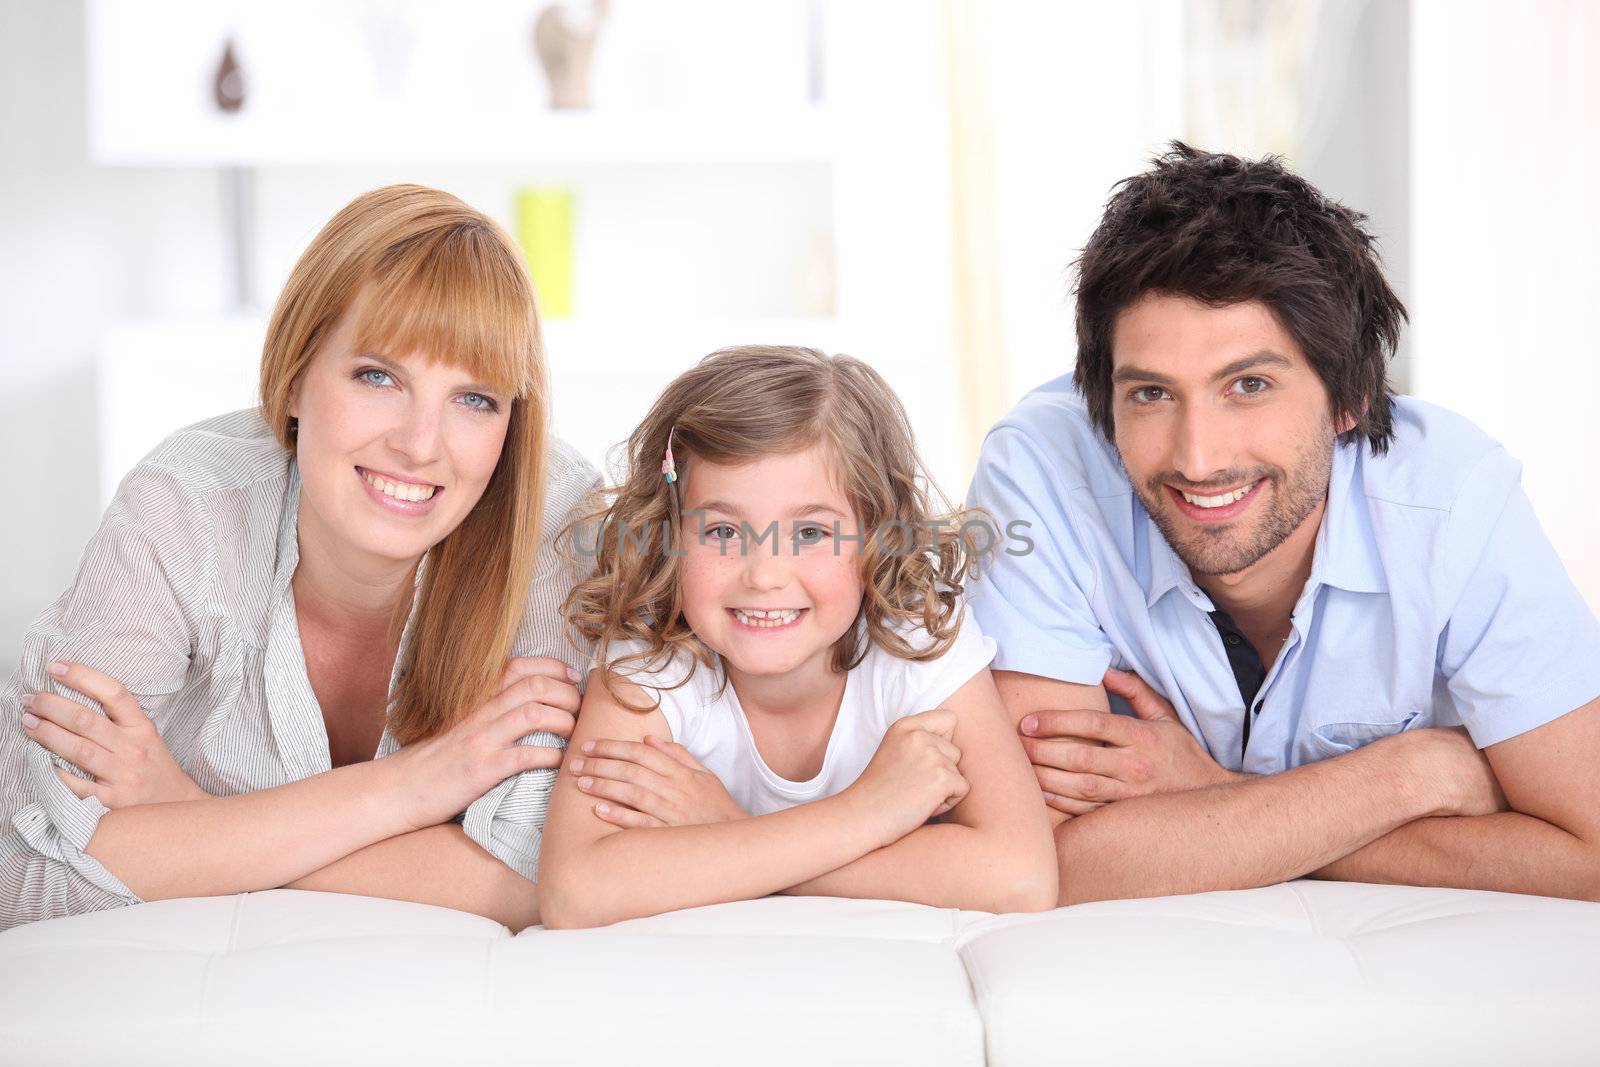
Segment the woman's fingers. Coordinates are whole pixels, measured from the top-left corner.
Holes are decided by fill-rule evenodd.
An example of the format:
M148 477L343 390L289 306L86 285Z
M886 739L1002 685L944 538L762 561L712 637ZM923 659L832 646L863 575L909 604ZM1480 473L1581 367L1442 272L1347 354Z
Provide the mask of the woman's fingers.
M644 744L652 749L663 753L681 765L691 770L700 771L706 770L703 764L696 760L686 747L674 741L661 739L651 735L647 735L644 740Z
M594 739L585 742L581 747L585 757L623 761L646 768L662 777L669 777L681 766L689 766L695 769L703 769L689 756L687 764L675 759L667 753L640 742L606 739Z
M93 781L81 778L66 771L59 767L51 767L55 774L79 799L84 799L97 793L97 784Z
M567 767L574 774L617 782L629 783L649 789L658 794L666 783L663 776L651 769L623 759L608 759L586 755L584 757L572 760Z
M528 771L558 768L565 753L562 749L547 746L519 744L505 750L506 756L504 762L509 768L501 780Z
M497 699L513 704L534 701L567 709L575 713L581 705L581 695L572 676L576 674L558 660L512 660L512 664L533 663L538 665L537 669L514 670L509 664L504 677L506 681Z
M608 823L623 828L639 828L660 827L666 825L660 820L621 805L602 802L594 805L593 809L597 817Z
M508 744L539 731L551 733L563 738L570 738L576 725L576 717L571 711L534 702L528 702L510 709L494 725L494 737Z
M82 663L51 663L47 670L62 683L100 703L110 721L120 726L134 726L149 722L137 702L120 681Z
M112 755L99 745L61 727L54 722L41 716L35 718L35 724L30 727L27 719L23 719L23 728L29 737L54 754L97 778L105 776L113 764Z
M624 805L642 813L658 818L666 815L661 797L649 790L636 784L600 778L585 774L576 783L580 790L590 796Z
M28 695L23 698L24 710L38 718L48 720L65 730L108 750L117 748L116 727L102 715L78 702L54 693L42 692Z

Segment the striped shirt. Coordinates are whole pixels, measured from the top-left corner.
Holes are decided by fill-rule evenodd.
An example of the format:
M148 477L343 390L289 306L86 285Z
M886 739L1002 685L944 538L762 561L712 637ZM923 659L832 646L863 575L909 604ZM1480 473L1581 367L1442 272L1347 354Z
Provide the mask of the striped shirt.
M199 787L216 796L260 791L327 771L332 766L325 724L307 674L290 584L299 556L297 530L300 478L292 454L281 448L258 411L252 409L207 420L170 437L126 476L82 558L76 580L27 631L20 666L0 694L0 927L139 902L126 885L84 850L106 808L94 797L79 799L54 775L51 765L68 766L21 732L19 696L25 692L53 691L94 707L98 705L57 683L44 668L55 660L84 662L123 682L156 726L172 755ZM581 668L585 659L568 641L560 606L577 577L572 565L556 548L555 539L598 476L592 466L565 442L552 441L548 461L541 542L513 655L551 656ZM555 771L538 769L507 780L470 806L459 821L470 838L525 877L536 878L541 832ZM375 756L382 758L399 747L386 729ZM555 736L536 732L522 743L561 745ZM411 629L408 624L395 665L403 663Z

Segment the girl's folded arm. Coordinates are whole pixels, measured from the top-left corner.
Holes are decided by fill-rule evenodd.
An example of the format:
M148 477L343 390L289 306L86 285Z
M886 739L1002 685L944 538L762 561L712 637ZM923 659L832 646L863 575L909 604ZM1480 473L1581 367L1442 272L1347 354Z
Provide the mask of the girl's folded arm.
M810 804L759 817L713 824L621 830L594 814L594 799L579 791L574 777L564 765L555 785L541 849L539 914L547 927L596 926L671 910L760 897L849 863L886 843L883 821L856 792L848 791ZM671 730L661 711L635 711L617 704L595 671L586 693L567 761L584 756L580 746L589 739L642 740L647 734L670 739ZM654 701L634 683L619 680L616 687L630 705L649 706Z
M965 798L938 822L925 825L893 843L829 873L789 887L785 892L795 894L901 899L935 906L999 912L1045 910L1055 906L1057 897L1057 864L1050 824L1031 765L1016 735L987 668L975 675L942 705L958 713L953 741L961 752L959 770L971 788Z

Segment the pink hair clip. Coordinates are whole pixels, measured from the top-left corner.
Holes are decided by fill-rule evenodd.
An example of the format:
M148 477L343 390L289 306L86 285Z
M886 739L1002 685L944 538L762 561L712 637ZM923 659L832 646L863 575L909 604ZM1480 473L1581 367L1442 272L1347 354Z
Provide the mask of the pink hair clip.
M672 443L675 432L675 425L670 431L662 467L662 471L666 481L670 485L676 482L678 477L675 468L675 464L672 447Z

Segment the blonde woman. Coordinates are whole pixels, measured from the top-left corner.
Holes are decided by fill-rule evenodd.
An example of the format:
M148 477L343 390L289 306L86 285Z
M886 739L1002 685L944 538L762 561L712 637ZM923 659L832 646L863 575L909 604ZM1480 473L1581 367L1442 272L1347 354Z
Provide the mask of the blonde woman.
M153 899L233 893L287 886L409 899L474 911L518 929L538 920L534 880L546 793L580 698L559 608L574 579L552 541L597 476L572 449L547 437L545 376L533 294L515 247L494 223L450 195L418 186L391 186L360 196L328 222L294 268L270 321L261 366L261 406L178 431L128 474L86 550L75 582L28 631L20 668L0 695L14 722L0 733L0 926Z
M568 611L579 634L599 647L570 757L556 785L546 840L548 864L541 888L547 926L585 926L777 892L887 898L986 911L1041 910L1055 904L1054 847L1042 795L987 669L996 649L965 612L960 595L980 541L973 512L940 513L932 507L903 407L883 379L860 361L798 348L748 347L714 353L670 385L629 440L631 475L575 535L575 543L598 549L595 575L574 588Z

